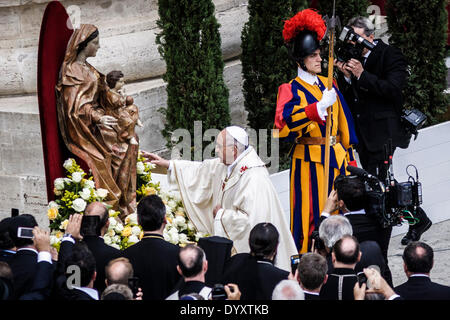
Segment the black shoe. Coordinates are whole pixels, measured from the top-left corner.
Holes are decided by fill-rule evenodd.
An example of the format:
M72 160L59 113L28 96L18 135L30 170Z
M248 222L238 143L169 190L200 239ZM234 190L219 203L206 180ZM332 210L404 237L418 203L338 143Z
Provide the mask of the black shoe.
M420 240L421 235L430 228L432 224L431 220L427 217L425 215L424 219L415 226L410 226L406 235L402 238L401 243L402 245L406 245L410 242L412 241L416 241Z
M410 244L408 243L412 241L412 239L411 234L413 229L410 227L412 226L410 226L406 235L402 238L401 243L403 245L405 245Z

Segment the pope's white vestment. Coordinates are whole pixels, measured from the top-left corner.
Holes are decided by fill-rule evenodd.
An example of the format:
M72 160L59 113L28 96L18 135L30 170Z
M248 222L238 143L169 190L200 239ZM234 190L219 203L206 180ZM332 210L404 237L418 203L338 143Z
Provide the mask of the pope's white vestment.
M280 235L276 261L274 265L290 272L290 256L298 253L276 191L270 179L269 174L264 164L252 147L248 147L231 166L224 165L219 158L196 162L181 160L171 160L170 168L168 172L168 181L171 187L179 191L188 216L198 231L227 238L233 241L234 253L246 253L250 252L248 240L251 229L257 224L263 222L270 222L276 227ZM213 213L214 208L219 203L223 209L218 212L214 220Z

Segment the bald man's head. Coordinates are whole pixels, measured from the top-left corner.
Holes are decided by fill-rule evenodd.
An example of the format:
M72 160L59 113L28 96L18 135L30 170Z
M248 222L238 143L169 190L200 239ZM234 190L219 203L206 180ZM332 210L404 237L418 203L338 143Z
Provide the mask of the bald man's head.
M100 220L96 230L97 235L104 235L102 234L107 225L109 216L108 211L108 210L104 204L100 202L92 202L86 207L84 215L89 216L94 216L96 215L100 217Z
M128 285L128 279L133 277L133 268L131 264L127 258L121 257L109 262L105 269L105 275L106 285L108 286L112 284L121 284Z
M333 247L333 251L336 261L341 263L350 265L355 264L359 261L360 255L360 248L359 243L356 238L350 235L344 235L341 239L337 241Z

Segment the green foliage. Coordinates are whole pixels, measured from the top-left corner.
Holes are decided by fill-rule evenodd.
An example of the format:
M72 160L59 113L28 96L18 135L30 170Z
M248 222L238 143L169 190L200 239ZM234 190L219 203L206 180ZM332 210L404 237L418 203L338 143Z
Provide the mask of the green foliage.
M284 21L290 18L293 14L291 1L271 1L249 0L248 5L249 19L242 30L242 55L243 91L245 100L244 104L248 114L249 126L254 129L272 129L275 111L278 86L291 80L296 74L295 64L290 60L282 36Z
M188 129L193 137L194 131L194 121L199 120L203 121L202 126L205 130L212 128L222 129L230 124L230 115L228 103L228 90L223 79L223 70L224 66L221 49L221 42L218 24L214 14L215 9L212 0L158 0L159 19L157 24L161 31L157 36L156 41L160 53L167 65L167 70L163 78L167 83L167 108L164 113L166 117L166 122L163 134L168 142L166 146L171 147L171 133L178 128Z
M345 26L349 20L353 17L360 16L368 16L367 9L370 5L370 1L366 0L336 0L336 16L340 19L342 26ZM318 9L319 13L323 16L328 15L328 17L332 17L333 7L333 0L320 0L318 5Z
M445 7L448 1L442 0L430 0L426 1L418 0L388 0L386 4L387 16L391 44L401 49L407 60L410 67L410 74L407 86L404 91L405 101L405 107L417 108L428 116L428 125L437 123L440 117L448 108L448 98L443 92L447 86L446 81L447 69L445 65L447 32L447 13Z

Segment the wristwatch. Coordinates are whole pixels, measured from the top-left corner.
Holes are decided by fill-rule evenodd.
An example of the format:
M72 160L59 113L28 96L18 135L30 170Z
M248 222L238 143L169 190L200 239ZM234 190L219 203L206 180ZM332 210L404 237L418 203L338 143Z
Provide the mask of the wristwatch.
M63 238L69 237L75 241L75 238L69 233L65 233L63 236Z

